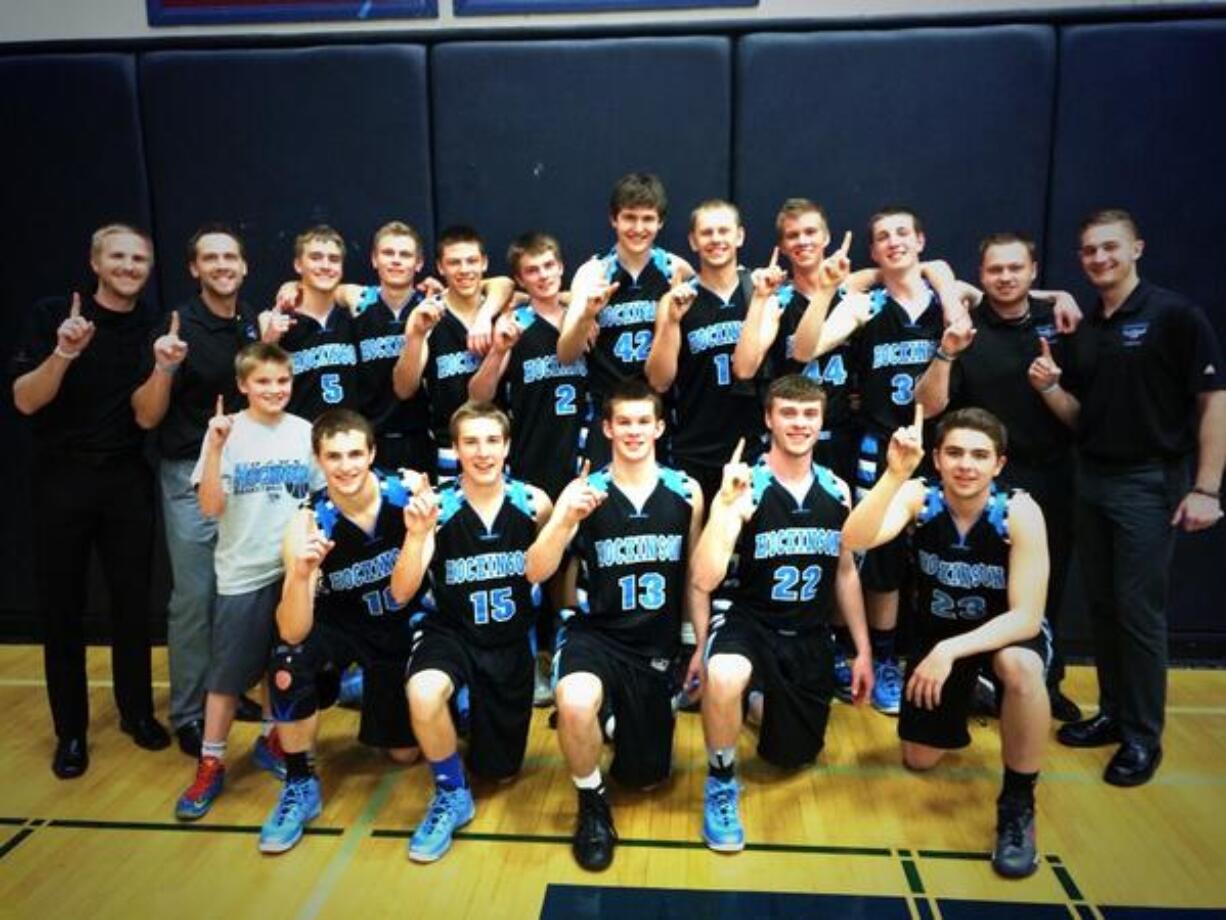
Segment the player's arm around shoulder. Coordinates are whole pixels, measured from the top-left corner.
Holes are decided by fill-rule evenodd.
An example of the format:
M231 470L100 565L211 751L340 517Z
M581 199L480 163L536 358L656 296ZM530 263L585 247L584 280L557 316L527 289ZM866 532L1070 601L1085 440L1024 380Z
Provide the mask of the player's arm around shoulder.
M320 565L334 544L318 528L314 512L310 507L304 507L291 519L282 542L282 550L285 572L281 598L276 611L276 621L279 633L284 642L295 645L304 641L313 626L314 600L320 572Z

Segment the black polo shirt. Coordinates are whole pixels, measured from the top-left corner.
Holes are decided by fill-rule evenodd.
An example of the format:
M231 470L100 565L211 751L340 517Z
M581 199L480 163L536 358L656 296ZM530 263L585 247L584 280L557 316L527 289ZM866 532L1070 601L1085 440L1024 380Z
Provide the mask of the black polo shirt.
M1127 464L1172 460L1186 455L1196 448L1198 423L1196 396L1207 391L1226 389L1226 371L1215 332L1203 312L1180 295L1143 280L1111 317L1103 316L1101 301L1083 324L1066 384L1081 402L1077 439L1082 455L1104 464Z
M1028 377L1029 366L1040 353L1040 338L1048 341L1056 361L1063 369L1067 363L1066 354L1071 346L1070 337L1058 334L1051 304L1030 298L1026 315L1016 320L1005 319L986 302L974 314L976 334L970 346L952 363L949 392L951 408L980 407L989 411L1006 425L1008 436L1008 454L1011 459L1029 466L1046 464L1064 458L1071 448L1073 432L1049 410L1040 394L1031 386Z
M121 313L100 306L91 296L82 296L81 316L95 324L93 339L67 369L56 397L31 416L31 429L39 452L65 452L100 459L140 450L144 435L136 423L129 400L141 381L153 323L152 311L140 301L131 312ZM70 300L61 297L42 300L30 310L21 344L13 356L9 370L13 379L37 368L56 347L58 326L69 316Z
M188 346L187 356L175 373L168 410L156 433L156 441L160 456L170 460L196 460L219 394L223 396L227 411L236 412L245 407L246 401L237 390L234 364L235 356L242 347L259 338L256 314L245 304L240 303L233 318L218 317L197 295L178 307L180 322L180 337ZM145 365L145 376L152 372L154 364L151 344ZM154 333L155 337L165 333L169 319L163 317Z

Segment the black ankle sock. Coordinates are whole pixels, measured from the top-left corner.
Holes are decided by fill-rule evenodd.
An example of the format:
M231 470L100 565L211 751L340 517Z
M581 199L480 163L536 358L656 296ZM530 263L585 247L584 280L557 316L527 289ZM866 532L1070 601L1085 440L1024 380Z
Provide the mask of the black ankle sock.
M887 630L870 629L870 642L874 661L881 661L895 658L895 638L896 630L892 628Z
M312 778L313 774L308 757L308 753L304 751L296 753L286 753L285 758L287 774L287 780Z
M849 653L853 651L854 647L849 630L846 626L836 625L832 629L837 648L845 653Z
M1007 800L1017 804L1034 807L1034 790L1040 773L1020 773L1005 767L1002 788L998 802L1003 803Z

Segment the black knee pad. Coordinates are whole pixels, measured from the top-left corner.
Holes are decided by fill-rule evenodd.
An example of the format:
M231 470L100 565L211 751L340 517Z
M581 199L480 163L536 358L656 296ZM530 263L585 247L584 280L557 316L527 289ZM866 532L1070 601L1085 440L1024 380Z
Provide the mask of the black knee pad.
M275 720L281 722L294 722L310 717L321 707L316 678L316 669L311 664L301 645L277 644L271 655L269 674L271 708Z

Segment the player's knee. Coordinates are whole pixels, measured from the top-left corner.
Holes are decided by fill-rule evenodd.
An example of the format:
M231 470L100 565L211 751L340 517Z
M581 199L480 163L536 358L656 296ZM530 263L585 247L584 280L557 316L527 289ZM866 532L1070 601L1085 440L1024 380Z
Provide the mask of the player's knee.
M596 718L602 698L602 688L599 680L592 675L582 674L571 674L563 678L558 682L555 692L559 723L571 724Z
M722 654L713 656L708 660L704 695L710 697L715 703L739 698L747 687L752 671L749 661L742 656Z
M944 754L943 750L925 745L904 741L902 745L903 764L909 769L915 771L925 771L935 767Z
M416 763L420 757L420 748L415 746L411 747L395 747L386 749L387 756L393 761L402 765L410 765Z
M995 672L1002 682L1006 693L1016 696L1027 696L1034 695L1044 690L1044 673L1042 661L1036 653L1028 649L1016 648L1001 649L994 657L993 666Z
M412 675L407 684L407 693L410 710L414 717L420 719L428 719L436 717L444 712L454 689L450 677L442 671L434 670L425 670Z

